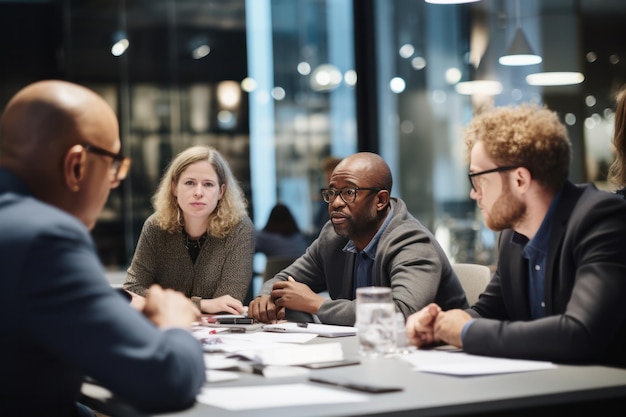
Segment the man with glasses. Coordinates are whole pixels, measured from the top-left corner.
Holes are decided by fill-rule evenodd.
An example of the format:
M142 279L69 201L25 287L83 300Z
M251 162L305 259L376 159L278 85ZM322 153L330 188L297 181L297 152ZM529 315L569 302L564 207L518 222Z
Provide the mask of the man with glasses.
M468 127L465 139L470 158L470 197L476 201L489 228L500 232L497 270L484 292L470 310L448 309L433 303L408 318L406 327L409 338L419 347L445 342L461 348L467 353L491 356L570 363L582 363L626 366L626 310L622 307L626 296L626 202L613 194L599 190L592 184L576 185L568 180L571 148L566 129L554 112L535 105L496 108L478 115Z
M391 197L392 177L389 167L378 154L362 152L343 159L333 171L328 188L321 189L322 198L327 202L330 219L304 255L264 284L258 297L250 302L248 315L262 322L272 322L286 317L292 320L299 316L295 312L316 315L322 323L353 326L355 322L355 288L373 285L391 287L393 298L398 309L405 317L432 302L452 308L466 308L467 301L463 290L444 252L430 232L408 212L406 205L401 199ZM328 291L330 299L318 293Z
M128 173L131 160L121 155L118 123L115 113L101 97L86 88L65 81L40 81L23 88L8 103L0 120L0 315L0 357L4 358L0 377L0 416L94 416L90 409L77 402L85 374L134 406L145 411L170 411L191 406L205 378L201 346L189 331L200 312L181 294L155 286L150 290L141 313L109 285L90 234L112 188L118 186Z

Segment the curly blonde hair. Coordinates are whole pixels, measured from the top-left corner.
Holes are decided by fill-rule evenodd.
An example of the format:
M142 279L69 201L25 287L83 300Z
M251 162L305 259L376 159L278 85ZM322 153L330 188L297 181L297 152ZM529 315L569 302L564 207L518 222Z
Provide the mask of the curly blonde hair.
M617 104L615 113L614 126L614 133L612 141L614 148L616 158L610 166L608 172L608 181L619 187L626 186L626 85L623 85L617 95L616 100Z
M560 121L557 114L549 109L532 104L523 104L517 107L509 106L489 109L478 115L468 125L465 135L465 143L469 154L475 143L482 141L488 156L500 166L518 166L527 168L534 179L545 186L548 190L556 192L568 178L572 150L566 127Z
M163 229L172 233L180 231L184 222L173 190L184 170L192 164L203 161L208 161L214 168L218 177L219 185L225 184L225 191L216 208L209 218L207 229L209 235L217 237L225 237L236 224L247 215L247 202L243 193L228 164L219 152L213 147L202 145L189 147L177 155L169 164L152 199L152 203L155 210L157 224Z

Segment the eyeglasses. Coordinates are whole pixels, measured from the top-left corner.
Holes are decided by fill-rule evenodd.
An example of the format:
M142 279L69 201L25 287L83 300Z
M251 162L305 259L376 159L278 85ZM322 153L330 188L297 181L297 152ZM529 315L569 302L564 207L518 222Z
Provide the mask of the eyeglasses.
M111 172L115 181L121 181L125 179L127 175L131 165L131 159L122 155L121 152L117 154L111 152L93 145L87 144L81 144L86 151L105 156L111 157L113 161L111 168Z
M468 173L468 177L472 188L475 191L477 191L476 186L474 183L474 177L483 175L496 172L504 172L518 168L517 166L502 166L504 167L499 167L487 170L474 173Z
M383 188L357 187L351 188L344 188L340 190L335 189L331 188L324 188L320 190L322 195L323 200L327 203L332 203L336 198L339 195L343 201L347 204L354 202L357 196L357 191L361 190L376 191L386 190Z

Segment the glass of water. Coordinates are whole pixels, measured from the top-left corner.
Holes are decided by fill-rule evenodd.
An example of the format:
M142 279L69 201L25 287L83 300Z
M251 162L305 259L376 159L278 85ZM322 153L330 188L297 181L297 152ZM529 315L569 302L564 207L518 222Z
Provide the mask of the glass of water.
M396 344L396 311L391 292L391 288L387 287L372 287L365 287L357 288L356 293L356 321L355 325L359 340L359 351L362 356L373 357L382 357L390 355L395 352Z

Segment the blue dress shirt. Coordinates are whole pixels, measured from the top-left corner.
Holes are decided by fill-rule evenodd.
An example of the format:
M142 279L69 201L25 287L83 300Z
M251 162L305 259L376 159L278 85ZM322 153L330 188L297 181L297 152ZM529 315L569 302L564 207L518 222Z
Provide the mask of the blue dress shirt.
M343 249L344 252L356 253L354 270L353 274L354 280L354 285L353 296L356 300L356 288L373 285L372 271L376 252L379 240L391 220L393 213L393 209L391 209L382 225L363 251L359 252L352 240L349 240Z
M529 306L532 318L535 319L545 317L545 301L544 297L545 277L545 269L546 257L551 230L552 217L554 216L555 209L562 193L562 188L554 197L537 233L530 241L523 235L516 233L513 234L511 241L519 245L523 246L522 255L528 262L529 268ZM461 335L462 339L470 326L476 320L472 319L463 327Z

